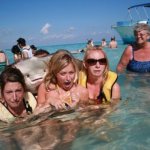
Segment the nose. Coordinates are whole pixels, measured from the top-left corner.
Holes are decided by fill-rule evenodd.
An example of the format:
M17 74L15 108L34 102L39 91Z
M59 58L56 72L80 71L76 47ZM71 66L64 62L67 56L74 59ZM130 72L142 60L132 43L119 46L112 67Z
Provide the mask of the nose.
M70 81L71 78L69 74L66 75L66 80L69 81Z
M97 60L96 65L96 67L100 67L100 64Z
M13 92L13 99L16 99L17 97L16 92Z

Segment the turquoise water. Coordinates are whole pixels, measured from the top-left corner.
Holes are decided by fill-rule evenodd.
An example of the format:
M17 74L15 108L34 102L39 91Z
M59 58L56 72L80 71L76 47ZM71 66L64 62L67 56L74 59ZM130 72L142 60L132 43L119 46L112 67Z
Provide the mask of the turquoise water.
M145 74L125 73L123 74L119 74L118 78L118 82L121 86L121 90L122 100L116 105L110 108L104 109L100 109L93 106L83 110L78 110L75 112L69 112L52 115L46 114L30 119L21 125L20 123L16 124L6 125L1 123L0 126L1 137L0 140L0 150L13 149L19 150L22 149L26 149L30 150L37 149L48 149L60 150L64 149L69 150L111 150L149 150L150 144L150 100L149 96L150 82L150 74ZM111 70L115 70L116 66L123 51L126 45L119 44L118 49L113 49L105 48L104 51L106 52L110 62L110 66ZM47 49L51 53L60 48L71 50L82 49L86 45L82 42L81 44L63 45L55 46L41 47ZM83 58L83 53L73 55L78 58ZM12 59L11 53L8 50L7 53L9 55L9 59Z

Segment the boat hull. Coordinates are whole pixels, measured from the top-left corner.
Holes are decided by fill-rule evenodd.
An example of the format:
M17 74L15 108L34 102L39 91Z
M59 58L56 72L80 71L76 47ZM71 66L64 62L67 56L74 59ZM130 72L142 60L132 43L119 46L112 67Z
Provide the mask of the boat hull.
M128 8L128 13L130 17L130 20L125 21L121 21L117 22L117 24L111 27L114 29L118 32L123 41L124 44L129 44L135 42L134 32L134 28L137 24L141 23L148 24L150 27L150 19L149 19L147 11L148 11L148 8L150 8L150 3L146 3L144 4L140 4L132 6ZM132 16L131 12L133 12L133 10L136 15L137 13L137 18L134 14L134 19Z
M135 42L134 34L133 29L134 31L134 26L114 26L113 28L117 31L121 38L124 44L129 44Z

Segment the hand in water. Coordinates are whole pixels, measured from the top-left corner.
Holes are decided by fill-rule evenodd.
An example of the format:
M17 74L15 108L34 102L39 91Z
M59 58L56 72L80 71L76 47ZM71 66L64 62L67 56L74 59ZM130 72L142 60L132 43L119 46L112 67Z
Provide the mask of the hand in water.
M56 110L63 109L64 107L64 105L62 101L59 97L58 94L54 94L53 96L49 96L49 93L47 93L46 98L47 98L47 102L46 103L50 105L55 107Z

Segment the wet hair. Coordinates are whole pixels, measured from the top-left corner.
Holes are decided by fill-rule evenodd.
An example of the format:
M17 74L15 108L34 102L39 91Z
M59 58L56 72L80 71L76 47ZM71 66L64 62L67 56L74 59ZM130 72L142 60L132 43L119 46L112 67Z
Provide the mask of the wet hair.
M111 41L116 39L115 38L115 37L111 37Z
M10 67L8 67L1 73L0 78L1 95L3 95L3 93L5 86L7 82L19 82L22 86L25 92L27 88L26 89L26 85L24 77L20 70L16 68L12 67L8 66Z
M34 50L37 50L37 46L36 48L35 45L30 45L30 48Z
M17 43L23 46L27 45L26 44L26 42L24 38L20 38L16 41L19 42Z
M106 58L106 66L103 73L103 84L104 84L107 78L109 69L109 62L106 54L103 50L102 47L98 47L94 46L95 47L90 48L85 51L85 55L84 56L83 61L86 62L89 52L91 52L98 51L104 55L104 58ZM85 69L83 65L83 70L87 71L86 70L86 67Z
M91 39L87 41L87 44L89 44L94 40Z
M147 24L144 23L141 23L137 24L134 28L134 34L135 34L140 31L145 30L150 36L150 26Z
M20 54L21 52L20 47L19 49L18 45L14 45L11 49L11 52L14 54Z
M61 72L60 71L71 63L73 64L76 74L76 77L74 78L78 79L79 73L78 66L77 66L75 58L73 57L71 53L66 50L59 50L55 53L54 53L49 62L48 67L48 71L45 77L44 81L47 89L49 88L49 86L51 83L55 85L57 84L57 79L56 77L57 73Z

